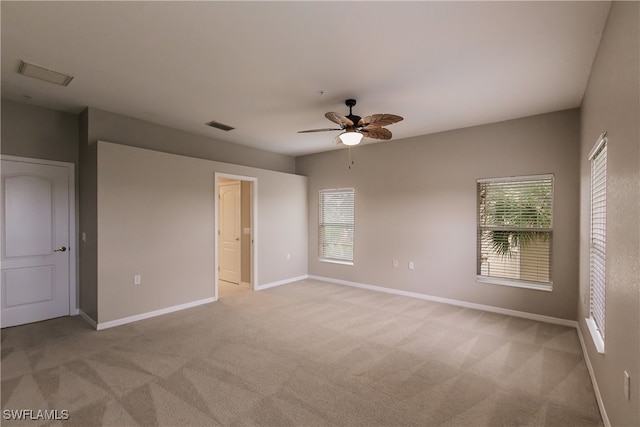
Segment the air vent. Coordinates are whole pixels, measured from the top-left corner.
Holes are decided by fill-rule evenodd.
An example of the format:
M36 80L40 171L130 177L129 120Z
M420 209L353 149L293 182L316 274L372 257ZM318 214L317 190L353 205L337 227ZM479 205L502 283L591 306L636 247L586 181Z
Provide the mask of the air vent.
M233 127L214 121L209 121L211 122L207 122L206 125L215 128L225 131L229 131L234 129Z
M18 69L18 73L34 78L42 80L51 83L63 86L67 86L72 81L74 77L66 74L55 71L36 65L22 61L21 61Z

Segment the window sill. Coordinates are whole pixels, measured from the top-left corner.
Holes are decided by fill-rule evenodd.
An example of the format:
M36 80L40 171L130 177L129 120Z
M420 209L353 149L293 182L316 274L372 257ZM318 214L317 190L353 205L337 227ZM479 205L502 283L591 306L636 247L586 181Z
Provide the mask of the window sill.
M353 266L354 265L353 261L348 261L336 260L330 259L318 258L318 261L323 262L336 264Z
M598 353L605 354L605 345L604 341L596 324L593 318L590 317L585 319L588 328L596 349Z
M553 291L553 283L545 283L524 281L491 277L483 276L477 276L477 282L497 285L521 288L551 292Z

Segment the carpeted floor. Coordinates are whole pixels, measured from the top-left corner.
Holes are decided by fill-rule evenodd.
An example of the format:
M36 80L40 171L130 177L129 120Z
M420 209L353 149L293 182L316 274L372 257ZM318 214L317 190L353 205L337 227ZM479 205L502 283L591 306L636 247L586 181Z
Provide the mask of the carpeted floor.
M223 298L228 296L232 296L243 293L251 292L250 286L241 285L220 280L218 283L218 294L219 298Z
M576 332L572 328L309 280L257 292L242 292L221 297L218 302L106 330L94 331L80 318L63 318L2 330L2 425L119 426L191 425L344 426L514 426L518 425L598 426L602 423ZM70 411L67 421L16 421L3 419L9 409L53 409Z

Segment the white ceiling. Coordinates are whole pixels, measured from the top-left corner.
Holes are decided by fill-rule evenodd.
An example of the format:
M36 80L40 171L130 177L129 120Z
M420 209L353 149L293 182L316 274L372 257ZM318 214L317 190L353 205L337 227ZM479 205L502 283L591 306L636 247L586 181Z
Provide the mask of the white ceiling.
M611 2L136 2L1 2L2 97L75 113L89 106L220 139L294 156L333 149L332 139L338 132L298 134L298 130L333 127L323 114L329 111L348 114L344 99L357 98L354 114L396 113L405 120L388 127L398 139L580 106ZM75 76L69 87L57 86L17 74L20 59ZM227 132L204 126L210 119L233 126L237 129Z

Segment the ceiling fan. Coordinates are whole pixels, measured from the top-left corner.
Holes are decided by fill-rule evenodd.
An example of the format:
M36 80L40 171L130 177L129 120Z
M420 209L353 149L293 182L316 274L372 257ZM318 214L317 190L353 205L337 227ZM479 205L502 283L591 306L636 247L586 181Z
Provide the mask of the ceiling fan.
M403 120L403 117L392 114L376 114L364 117L357 116L352 114L352 107L356 105L356 99L348 99L344 102L349 108L349 115L344 116L334 112L327 112L324 117L341 126L338 128L326 128L300 131L297 133L305 133L344 130L335 140L336 143L341 142L345 145L350 146L356 145L360 143L363 137L385 140L391 139L392 133L387 129L383 127Z

